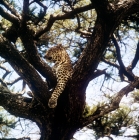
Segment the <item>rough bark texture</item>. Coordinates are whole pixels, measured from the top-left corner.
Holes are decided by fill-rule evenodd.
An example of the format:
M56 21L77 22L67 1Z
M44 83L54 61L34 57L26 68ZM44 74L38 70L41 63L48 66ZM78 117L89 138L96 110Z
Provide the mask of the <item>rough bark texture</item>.
M14 95L5 87L1 85L0 88L0 105L4 107L8 111L12 114L21 117L29 119L37 123L40 129L41 133L41 140L68 140L72 137L76 130L92 122L96 118L100 117L114 110L119 107L119 103L124 95L133 90L134 88L139 86L139 78L134 76L131 83L120 91L116 95L111 105L108 109L103 109L99 112L94 113L93 115L83 119L83 112L85 104L85 94L86 88L90 80L90 76L95 78L95 71L102 57L103 53L106 48L107 44L111 37L114 31L125 17L136 12L139 12L139 0L124 0L120 2L114 4L110 3L106 0L92 0L90 5L83 7L75 9L69 12L62 15L50 16L48 23L44 29L39 31L34 35L34 32L29 29L26 25L26 20L27 8L29 4L29 1L25 0L24 4L23 13L23 18L20 18L19 14L14 10L15 16L8 14L0 8L0 14L15 25L10 28L4 35L0 35L0 56L7 60L14 69L26 82L32 91L33 95L34 95L33 100L24 97L20 95ZM91 37L88 41L87 45L74 68L74 72L72 77L69 81L65 89L58 100L58 106L54 109L50 109L47 104L51 93L49 93L48 86L46 82L44 82L38 72L43 76L47 78L53 87L56 85L56 79L52 72L50 67L42 60L38 54L35 42L42 34L50 30L54 22L58 20L68 19L77 14L95 8L97 13L97 17L95 25ZM20 54L18 50L12 45L11 41L17 40L8 36L9 33L16 37L20 37L21 40L27 53L27 58ZM15 27L17 32L12 32ZM2 0L0 4L3 4L4 0Z

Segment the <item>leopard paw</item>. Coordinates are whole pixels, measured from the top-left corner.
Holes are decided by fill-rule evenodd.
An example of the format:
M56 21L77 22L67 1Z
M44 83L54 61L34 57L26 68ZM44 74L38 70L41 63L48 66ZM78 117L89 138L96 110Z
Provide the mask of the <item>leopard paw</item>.
M48 104L49 108L55 108L57 106L57 102L56 99L54 99L50 98Z

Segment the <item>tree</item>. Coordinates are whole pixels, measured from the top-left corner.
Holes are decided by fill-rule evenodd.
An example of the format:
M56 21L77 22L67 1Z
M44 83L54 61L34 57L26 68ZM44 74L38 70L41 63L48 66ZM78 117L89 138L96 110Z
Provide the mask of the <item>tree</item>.
M83 127L111 112L119 108L119 104L124 95L128 95L128 93L139 87L139 77L133 73L133 70L136 66L139 58L138 54L139 48L139 42L137 45L135 55L128 66L125 65L122 59L119 43L123 38L119 33L119 31L124 32L124 28L126 30L134 29L138 31L139 20L138 16L139 12L139 0L91 0L91 2L77 1L70 3L70 1L48 1L48 2L36 0L32 1L26 0L23 1L23 5L18 5L18 1L6 0L0 0L0 14L2 17L0 29L1 30L0 39L0 56L3 58L0 63L2 64L9 63L19 76L20 77L11 83L6 81L6 77L10 72L2 66L0 68L6 71L2 78L0 88L0 105L13 115L31 120L37 124L40 129L41 135L41 140L69 140L78 129ZM63 45L70 46L71 50L74 51L75 60L74 64L74 71L72 77L68 82L65 89L59 98L57 107L53 109L49 108L47 103L51 95L51 91L50 88L54 88L56 84L56 78L52 71L50 66L42 59L42 55L47 48L52 46L63 40ZM108 104L104 104L97 107L93 113L86 117L83 115L85 107L86 88L89 82L99 76L105 74L105 79L111 78L111 74L106 72L106 69L100 70L98 69L98 65L103 62L118 70L120 80L129 83L113 96L111 102ZM8 89L8 85L13 84L19 80L23 80L23 90L26 84L29 86L32 98L26 97L21 94L14 94ZM54 5L57 5L57 9L49 11L49 8L53 8ZM107 57L110 51L112 52L111 56ZM71 39L66 35L72 35ZM42 80L45 76L46 81Z

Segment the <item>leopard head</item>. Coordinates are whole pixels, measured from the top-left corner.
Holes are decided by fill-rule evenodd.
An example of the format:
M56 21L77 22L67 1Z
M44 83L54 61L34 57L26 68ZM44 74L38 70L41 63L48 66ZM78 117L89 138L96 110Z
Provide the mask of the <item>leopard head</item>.
M48 49L44 57L46 60L47 61L56 63L57 62L61 62L64 58L65 60L65 52L66 52L64 48L63 48L61 44L58 45Z

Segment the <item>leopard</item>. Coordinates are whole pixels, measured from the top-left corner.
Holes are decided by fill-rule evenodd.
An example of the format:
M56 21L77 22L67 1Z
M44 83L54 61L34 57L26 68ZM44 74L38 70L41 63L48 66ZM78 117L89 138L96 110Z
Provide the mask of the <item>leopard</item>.
M60 44L59 44L56 46L52 47L47 50L45 55L44 57L46 61L53 62L54 64L53 68L52 66L52 71L56 77L57 81L57 84L52 93L50 98L48 102L48 107L51 108L55 108L57 105L57 101L62 92L63 92L68 81L72 76L73 72L73 69L71 61L69 56L67 52L66 53L66 48L64 47Z

